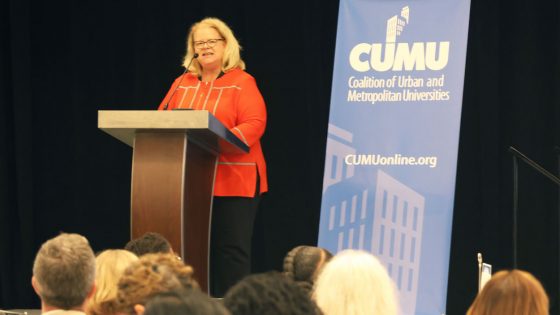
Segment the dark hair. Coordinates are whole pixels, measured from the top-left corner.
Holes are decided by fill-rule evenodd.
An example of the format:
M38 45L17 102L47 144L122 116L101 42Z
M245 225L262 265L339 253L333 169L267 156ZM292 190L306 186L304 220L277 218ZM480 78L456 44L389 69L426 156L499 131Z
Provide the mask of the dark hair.
M311 292L315 280L319 271L325 263L331 259L333 255L327 250L319 247L309 246L298 246L293 249L285 256L283 266L284 274L296 282L301 287L309 293Z
M139 257L145 254L152 253L167 253L171 252L171 246L169 242L165 237L158 233L152 232L148 232L140 237L130 241L126 244L125 249L134 253Z
M204 293L197 289L191 289L187 290L183 289L177 289L175 290L158 293L147 301L144 315L157 315L180 314L194 314L217 315L230 315L226 308L219 302L214 300Z
M224 298L224 304L233 315L249 315L256 314L279 315L298 315L321 314L318 308L306 293L295 282L278 272L274 271L266 273L251 275L240 281L227 292Z

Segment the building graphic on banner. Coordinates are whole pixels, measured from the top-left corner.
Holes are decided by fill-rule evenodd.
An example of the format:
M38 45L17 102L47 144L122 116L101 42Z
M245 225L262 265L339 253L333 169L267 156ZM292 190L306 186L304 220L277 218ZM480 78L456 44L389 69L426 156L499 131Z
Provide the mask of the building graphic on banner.
M409 19L410 11L407 5L406 7L402 8L400 16L396 15L387 20L386 39L386 43L396 43L396 37L399 36L404 29L405 25L409 24Z
M352 177L354 173L354 166L344 164L344 157L347 155L356 153L356 149L351 146L353 139L353 135L349 132L332 124L329 124L328 129L327 147L329 148L330 153L326 157L325 165L328 165L330 171L329 176L324 176L323 193L330 186L339 182L344 179Z
M415 310L418 284L425 198L413 190L381 170L377 170L375 187L367 187L356 183L353 179L354 167L345 163L345 156L357 152L352 145L352 133L330 124L329 128L328 147L325 168L331 172L325 172L323 204L322 208L327 210L326 216L321 218L321 233L319 243L325 245L330 250L338 252L344 249L361 249L372 253L385 265L398 290L402 314L413 314Z
M386 266L390 276L394 281L400 294L401 310L404 314L414 314L416 303L421 247L425 198L379 169L377 175L374 216L372 222L373 237L372 244L372 253L378 257Z

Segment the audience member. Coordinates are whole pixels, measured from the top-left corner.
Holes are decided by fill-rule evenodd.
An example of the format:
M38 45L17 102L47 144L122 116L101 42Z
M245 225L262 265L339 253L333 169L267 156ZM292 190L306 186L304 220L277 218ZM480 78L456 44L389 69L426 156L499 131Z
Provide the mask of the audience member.
M549 315L549 301L546 293L540 282L528 272L519 270L512 270L510 271L501 271L492 276L478 295L469 309L466 315Z
M233 315L252 315L256 314L277 315L307 315L320 314L320 312L315 304L301 288L292 280L278 272L269 272L267 273L251 275L246 277L231 288L226 294L224 298L224 304Z
M130 251L118 249L112 249L101 252L96 258L96 292L86 305L86 313L90 315L101 315L114 314L115 310L111 309L117 296L118 282L125 269L133 262L138 260L138 257Z
M378 315L397 315L398 307L395 287L384 266L372 255L364 251L352 250L345 250L333 257L323 268L316 281L313 296L319 307L325 315L361 315L365 314Z
M289 252L284 259L283 268L284 274L294 281L307 292L310 294L317 276L322 267L332 258L332 254L327 250L322 248L311 246L297 246Z
M160 315L179 314L206 315L230 315L229 311L219 302L209 297L209 296L197 289L191 289L187 290L181 289L159 293L149 299L147 303L146 303L144 315Z
M84 314L84 308L86 301L95 292L95 256L86 238L80 235L64 233L49 240L42 245L36 256L33 267L32 285L41 300L42 314Z
M148 299L158 293L169 291L176 289L185 289L198 288L198 285L193 278L193 271L192 267L186 265L174 255L170 253L164 254L157 253L153 254L147 254L139 258L139 260L132 263L124 272L119 281L115 309L126 314L142 314L144 310L144 306Z
M151 253L169 253L173 252L172 248L169 242L165 237L158 233L152 232L148 232L140 237L132 240L126 244L125 249L134 253L139 257L146 254Z

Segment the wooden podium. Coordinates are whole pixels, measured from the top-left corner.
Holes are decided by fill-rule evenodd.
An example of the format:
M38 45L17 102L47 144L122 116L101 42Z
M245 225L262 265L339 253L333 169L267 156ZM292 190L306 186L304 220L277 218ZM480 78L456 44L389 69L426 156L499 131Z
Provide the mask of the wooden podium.
M213 187L218 154L224 152L247 153L249 148L207 111L182 110L172 111L114 111L98 111L98 127L133 148L131 187L131 237L136 238L147 232L158 232L169 240L175 252L179 254L187 264L193 266L196 279L204 291L209 292L209 249L212 200Z

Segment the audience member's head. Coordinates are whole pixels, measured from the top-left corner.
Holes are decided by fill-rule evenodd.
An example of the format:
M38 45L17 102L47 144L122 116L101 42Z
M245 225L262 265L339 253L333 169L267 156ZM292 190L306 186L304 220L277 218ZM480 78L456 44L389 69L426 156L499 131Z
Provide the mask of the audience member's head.
M49 240L42 245L38 252L34 261L32 283L33 287L41 299L43 312L58 309L71 310L83 310L86 299L93 294L95 287L95 256L86 238L77 234L66 234L64 233Z
M169 242L165 237L158 233L152 232L148 232L140 237L130 241L126 244L125 249L134 253L139 257L146 254L151 253L168 253L172 252L172 248Z
M197 289L191 289L187 290L183 289L179 289L156 294L146 302L144 315L194 314L217 315L230 315L226 308L219 302L209 297L209 296Z
M319 272L324 265L332 258L332 254L327 250L319 247L309 246L298 246L293 249L285 256L283 266L284 274L293 280L310 294L314 283Z
M137 310L143 309L148 299L158 293L169 291L176 289L185 289L198 288L198 285L193 278L193 271L192 267L186 265L174 255L170 253L164 254L159 254L147 254L139 258L139 260L134 262L125 270L118 283L118 290L115 309L126 314L142 313Z
M352 250L345 250L333 257L322 270L316 281L313 296L319 307L325 315L352 315L373 314L394 315L398 314L398 307L395 287L384 266L372 255L364 251Z
M501 271L492 276L478 295L469 309L466 315L549 315L549 303L547 295L540 282L533 276L527 272L519 270L513 270L509 271Z
M138 260L138 257L130 251L117 249L112 249L101 252L96 258L96 289L95 293L86 306L86 313L93 315L111 314L116 311L111 309L117 296L118 282L125 269L133 262Z
M269 273L257 274L248 276L236 284L227 292L224 298L224 304L233 315L251 315L256 314L279 315L289 314L292 315L300 315L319 314L319 310L303 289L302 289L292 280L278 272L267 272Z

